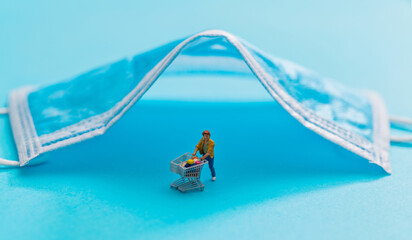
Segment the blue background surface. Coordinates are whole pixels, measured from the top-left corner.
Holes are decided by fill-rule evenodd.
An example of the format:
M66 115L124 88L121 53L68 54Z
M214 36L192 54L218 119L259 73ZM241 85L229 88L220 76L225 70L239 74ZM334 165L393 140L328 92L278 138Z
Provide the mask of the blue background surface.
M191 81L186 78L161 77L137 104L103 136L53 152L45 164L21 169L0 169L0 230L2 239L81 239L88 238L111 239L185 239L195 237L201 239L260 239L409 239L412 232L412 173L411 149L394 146L389 150L393 173L389 176L376 172L373 167L364 165L353 155L331 144L329 148L313 152L314 147L327 141L315 134L305 132L306 139L297 139L305 129L294 121L273 102L256 80L210 77ZM412 14L410 2L405 0L376 1L265 1L240 3L236 1L212 1L195 3L191 1L153 2L115 1L73 1L69 3L57 3L53 1L36 1L0 2L0 105L6 106L9 91L20 86L58 82L94 68L206 29L220 28L241 37L269 53L298 63L350 87L371 89L379 92L385 100L390 114L412 117L410 102L412 50ZM177 176L169 172L169 161L193 148L205 128L210 129L216 144L216 167L218 180L212 184L208 169L204 169L202 180L206 186L203 193L181 194L168 188ZM0 157L10 159L17 157L7 116L0 116ZM326 156L337 156L326 163L320 161ZM280 131L280 125L291 132Z

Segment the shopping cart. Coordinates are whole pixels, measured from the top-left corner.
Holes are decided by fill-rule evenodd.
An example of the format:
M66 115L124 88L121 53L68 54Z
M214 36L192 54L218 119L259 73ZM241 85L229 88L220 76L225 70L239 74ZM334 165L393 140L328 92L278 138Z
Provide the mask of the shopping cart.
M178 174L182 177L170 184L171 188L177 189L181 191L181 192L185 192L190 190L199 189L202 191L204 190L204 186L200 180L201 171L204 165L208 163L208 161L204 160L199 164L186 168L184 167L184 163L193 156L189 153L187 153L170 162L170 171Z

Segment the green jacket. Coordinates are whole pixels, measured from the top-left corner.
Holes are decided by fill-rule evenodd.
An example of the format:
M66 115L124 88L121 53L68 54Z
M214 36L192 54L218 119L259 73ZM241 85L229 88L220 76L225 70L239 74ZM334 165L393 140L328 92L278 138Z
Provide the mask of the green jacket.
M209 153L210 157L213 158L214 156L214 148L215 144L213 140L209 139L208 145L208 149L205 151L203 148L204 143L203 138L202 138L196 146L198 149L200 153L200 154L205 155L203 154Z

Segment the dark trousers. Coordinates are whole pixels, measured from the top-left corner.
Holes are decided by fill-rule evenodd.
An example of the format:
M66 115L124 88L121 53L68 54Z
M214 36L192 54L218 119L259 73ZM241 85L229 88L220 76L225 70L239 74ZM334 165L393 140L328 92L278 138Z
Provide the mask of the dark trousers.
M208 161L209 167L213 178L214 177L216 176L216 175L214 167L214 157L212 158L209 156L208 155L205 159Z

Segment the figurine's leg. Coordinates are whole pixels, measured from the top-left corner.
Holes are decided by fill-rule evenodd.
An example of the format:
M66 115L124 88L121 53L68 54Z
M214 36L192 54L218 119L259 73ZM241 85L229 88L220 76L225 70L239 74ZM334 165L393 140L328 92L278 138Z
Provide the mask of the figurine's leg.
M212 177L214 178L216 175L214 165L214 157L212 158L209 156L205 158L208 162Z

